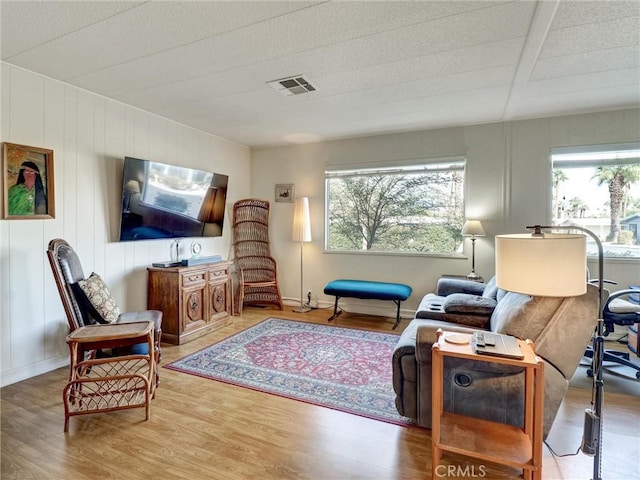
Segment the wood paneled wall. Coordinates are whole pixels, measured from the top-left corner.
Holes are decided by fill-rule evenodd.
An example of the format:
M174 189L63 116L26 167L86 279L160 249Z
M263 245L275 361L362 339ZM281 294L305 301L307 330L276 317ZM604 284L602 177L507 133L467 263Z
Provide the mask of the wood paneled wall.
M66 238L79 253L86 275L94 271L103 277L123 310L146 309L146 268L150 263L169 259L169 240L118 243L123 158L131 156L207 170L230 175L227 204L250 195L250 152L247 148L129 106L1 62L1 141L54 149L56 218L52 220L0 220L0 357L3 386L45 372L68 362L66 342L67 324L45 253L49 240L56 237ZM203 239L203 254L228 256L231 230L228 220L221 238ZM183 246L186 256L190 241L184 241Z

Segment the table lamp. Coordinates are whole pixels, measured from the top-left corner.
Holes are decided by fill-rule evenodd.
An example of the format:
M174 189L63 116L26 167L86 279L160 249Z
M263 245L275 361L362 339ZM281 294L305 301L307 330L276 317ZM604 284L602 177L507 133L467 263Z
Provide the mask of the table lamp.
M481 237L486 235L481 223L479 220L467 220L464 225L461 232L462 236L470 236L472 244L472 271L467 275L467 279L477 281L481 279L481 277L475 273L475 243L477 237Z

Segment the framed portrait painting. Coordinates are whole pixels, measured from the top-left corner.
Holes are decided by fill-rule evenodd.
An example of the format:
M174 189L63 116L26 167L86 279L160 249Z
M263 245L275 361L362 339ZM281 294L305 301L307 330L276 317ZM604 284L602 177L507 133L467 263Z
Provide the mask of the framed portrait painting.
M53 150L3 142L2 166L3 170L3 219L55 219L54 173L53 158Z

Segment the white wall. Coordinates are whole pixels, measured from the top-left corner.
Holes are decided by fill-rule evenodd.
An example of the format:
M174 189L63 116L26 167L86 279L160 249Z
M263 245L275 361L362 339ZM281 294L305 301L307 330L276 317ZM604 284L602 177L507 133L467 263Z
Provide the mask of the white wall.
M213 171L229 175L228 205L250 194L250 149L151 114L44 77L1 63L1 141L54 149L56 218L52 220L0 220L0 340L1 384L6 385L56 368L69 362L66 344L67 323L45 253L50 239L61 237L70 242L79 253L86 275L95 270L104 278L122 310L146 309L146 267L155 261L169 260L169 240L117 243L123 160L125 155ZM202 239L203 254L228 256L231 236L229 209L222 238ZM185 241L182 249L188 250L190 242Z
M305 266L304 291L311 290L323 301L331 303L332 299L321 292L328 281L339 278L352 278L407 283L413 288L413 295L403 305L403 315L411 316L422 296L433 289L439 276L443 274L467 274L471 268L471 258L442 258L425 256L341 254L324 252L324 172L327 165L345 164L356 165L387 161L463 155L467 157L466 186L466 217L481 219L488 236L478 239L476 246L476 272L488 278L494 274L493 236L497 234L524 232L524 225L549 222L551 183L549 152L551 147L634 141L640 140L640 109L600 113L365 137L295 146L257 149L252 151L252 196L273 200L275 183L294 183L296 196L309 196L313 242L305 245ZM281 287L284 296L299 298L299 244L290 241L293 204L272 203L271 226L273 253L279 264ZM640 282L640 261L616 260L606 261L605 276L619 281L619 288ZM343 299L346 309L363 313L376 311L395 316L392 302L377 302ZM467 239L464 251L470 256L470 243ZM597 273L597 264L590 264L590 269Z

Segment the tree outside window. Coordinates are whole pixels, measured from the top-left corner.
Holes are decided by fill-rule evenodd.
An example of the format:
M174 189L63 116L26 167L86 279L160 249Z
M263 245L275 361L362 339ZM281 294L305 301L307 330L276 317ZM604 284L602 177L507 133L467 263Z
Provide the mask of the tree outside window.
M327 216L326 249L334 251L395 252L451 255L458 250L462 242L461 230L464 218L464 161L452 162L393 168L364 169L345 171L326 171Z
M573 149L556 149L552 154L552 180L553 190L552 201L553 223L567 225L574 224L588 228L598 235L603 244L606 256L640 258L640 144L626 144L626 145L585 147ZM589 248L589 254L595 254L595 247Z

